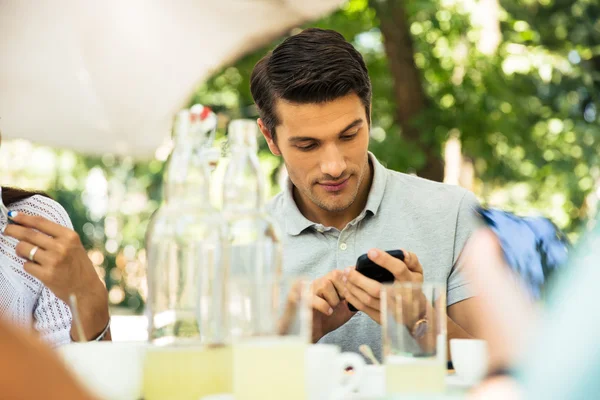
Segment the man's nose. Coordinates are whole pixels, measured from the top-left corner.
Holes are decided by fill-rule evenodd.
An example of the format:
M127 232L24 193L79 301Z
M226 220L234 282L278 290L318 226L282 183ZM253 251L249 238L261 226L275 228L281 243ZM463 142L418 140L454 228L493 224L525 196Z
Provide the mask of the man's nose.
M330 176L335 179L341 177L346 169L346 163L343 154L341 153L336 145L331 144L327 147L322 155L321 166L321 170L322 174Z

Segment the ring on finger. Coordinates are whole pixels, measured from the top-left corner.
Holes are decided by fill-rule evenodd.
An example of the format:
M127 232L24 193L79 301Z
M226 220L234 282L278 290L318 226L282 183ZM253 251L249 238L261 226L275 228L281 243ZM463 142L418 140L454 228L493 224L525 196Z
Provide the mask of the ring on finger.
M35 262L34 258L35 256L35 255L39 249L39 247L37 246L35 246L30 250L28 258L31 262Z

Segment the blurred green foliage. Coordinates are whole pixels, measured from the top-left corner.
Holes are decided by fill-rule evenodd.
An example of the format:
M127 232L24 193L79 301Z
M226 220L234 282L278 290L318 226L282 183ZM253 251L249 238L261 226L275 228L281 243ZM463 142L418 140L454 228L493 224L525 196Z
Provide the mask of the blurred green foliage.
M428 106L415 121L423 140L419 145L405 141L395 118L396 105L392 91L394 83L390 74L376 13L367 0L351 0L338 12L310 25L339 31L364 54L373 84L373 136L370 149L390 168L407 172L417 171L424 161L423 148L429 145L439 152L450 133L460 135L464 155L473 161L478 182L476 190L484 202L527 213L537 210L546 214L568 232L576 231L589 214L584 200L595 188L600 176L598 157L600 142L599 115L600 61L600 4L591 0L501 0L498 18L502 35L496 51L491 55L482 54L477 48L484 32L472 22L478 18L477 2L421 0L407 3L407 12L414 49L413 58L420 72ZM284 39L279 39L267 47L248 55L233 65L216 74L197 91L192 101L210 104L231 117L258 117L249 90L249 79L253 66L265 53Z

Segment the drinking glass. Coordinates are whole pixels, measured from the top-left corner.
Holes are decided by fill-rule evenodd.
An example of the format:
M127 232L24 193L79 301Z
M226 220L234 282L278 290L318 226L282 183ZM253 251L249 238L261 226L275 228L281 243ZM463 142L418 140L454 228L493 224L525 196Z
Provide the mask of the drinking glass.
M445 389L445 381L447 360L446 343L446 292L445 285L436 283L398 282L382 286L381 296L383 352L386 375L386 390L388 394L407 393L442 393Z
M305 353L310 342L312 317L310 282L303 278L277 278L260 280L247 278L232 279L230 290L230 309L233 343L233 383L235 400L281 400L306 400L305 380Z

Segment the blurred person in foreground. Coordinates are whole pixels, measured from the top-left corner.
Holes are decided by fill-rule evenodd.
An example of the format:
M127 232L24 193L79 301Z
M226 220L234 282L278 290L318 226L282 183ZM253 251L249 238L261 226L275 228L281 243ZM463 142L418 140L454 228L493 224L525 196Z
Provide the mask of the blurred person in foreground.
M530 295L522 285L516 284L515 277L506 264L500 239L494 233L487 229L476 232L466 247L463 256L465 274L479 295L482 310L476 317L484 328L481 336L488 341L490 352L490 377L471 393L469 400L490 399L561 399L580 400L597 398L600 394L600 317L595 300L600 279L600 225L577 246L567 268L558 273L554 282L550 284L543 309L535 307Z
M289 177L286 188L266 207L282 227L284 247L284 274L308 276L313 279L314 300L313 341L337 344L345 351L358 352L359 345L368 344L377 356L381 356L380 295L381 284L355 271L355 261L365 252L373 262L390 271L397 281L424 282L442 282L447 284L448 338L467 338L478 335L472 316L478 312L477 299L472 296L466 281L462 278L457 260L467 239L480 222L474 212L478 204L473 194L462 188L430 181L387 169L368 150L371 121L371 82L362 55L336 31L318 29L308 29L287 39L255 65L251 78L251 91L259 112L258 125L272 153L283 158ZM429 325L422 315L407 324L412 333ZM404 249L404 262L390 256L384 250ZM348 303L354 305L360 312L349 311Z
M94 400L92 396L86 392L50 349L27 332L15 327L0 319L0 372L0 397L4 399L17 400L43 399L50 400Z
M108 297L106 289L96 272L64 208L56 202L44 195L13 188L2 187L2 201L8 210L8 221L3 221L0 237L0 317L16 325L37 331L43 340L52 346L67 344L73 340L110 340ZM76 295L78 310L86 337L80 339L72 321L69 298L71 294Z

